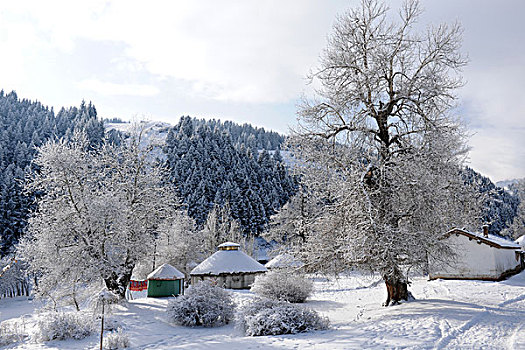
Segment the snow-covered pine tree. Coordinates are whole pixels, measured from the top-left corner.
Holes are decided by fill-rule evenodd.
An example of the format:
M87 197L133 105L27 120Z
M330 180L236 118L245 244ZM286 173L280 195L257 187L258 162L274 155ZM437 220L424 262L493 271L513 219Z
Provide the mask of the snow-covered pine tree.
M36 193L28 193L23 191L25 176L36 169L32 161L38 147L47 140L71 135L74 129L81 129L85 126L89 131L90 142L94 145L100 143L104 135L102 122L97 119L96 110L92 104L83 102L79 108L74 107L67 109L62 109L56 116L52 108L45 107L39 102L19 98L15 92L5 94L3 89L0 94L0 256L14 252L14 247L23 233L27 222L28 214L33 208L33 204Z
M501 234L504 236L510 237L516 239L525 234L525 179L521 179L516 182L510 185L509 188L513 195L519 199L519 203L516 209L516 215L512 219L510 226L504 230Z
M399 12L399 21L392 22L386 5L375 0L363 0L358 8L349 11L338 18L321 60L321 66L311 77L321 85L315 98L305 99L299 111L300 123L290 143L297 146L294 150L303 161L301 169L307 188L323 201L323 212L315 222L298 255L309 267L334 272L354 267L381 273L388 291L387 305L408 298L406 267L426 266L428 254L440 260L453 252L438 236L454 225L467 225L479 211L471 190L464 184L460 171L465 153L465 134L459 122L450 114L454 103L454 91L463 84L459 72L466 62L459 52L461 28L457 24L432 27L425 33L415 32L414 24L421 12L418 1L407 0Z
M511 227L515 221L520 222L518 210L520 202L519 195L519 191L512 190L508 191L503 188L496 186L489 178L482 175L471 168L467 167L464 171L464 177L469 185L473 187L483 198L483 205L480 215L482 216L483 222L489 226L489 233L499 235L506 236L510 239L513 235L513 229Z
M57 282L56 286L69 286L73 291L78 284L103 280L108 289L123 297L133 269L137 261L152 253L155 239L161 229L168 226L163 224L172 218L176 205L174 190L165 180L165 170L156 164L150 154L152 147L141 145L141 135L140 130L119 147L105 142L94 150L84 133L77 132L69 143L64 140L49 142L41 147L35 161L40 170L28 183L28 190L45 189L45 193L37 201L38 208L29 220L27 238L20 244L19 253L31 266L32 271L41 277L39 287L46 286L53 289L53 283L46 283L46 279Z
M214 205L213 209L209 212L201 232L204 244L203 245L204 251L206 255L211 255L217 250L217 246L228 241L240 244L244 251L249 254L253 254L253 240L247 235L243 233L239 223L232 217L229 204L227 202L224 206Z
M259 153L258 148L265 144L277 150L284 137L279 134L252 127L246 124L241 126L231 122L207 121L183 117L177 125L171 129L167 137L165 150L167 157L167 163L171 172L171 178L188 210L189 215L194 218L198 226L202 227L214 205L224 206L228 202L231 216L239 222L244 233L257 234L264 230L272 214L283 205L296 190L295 180L288 174L278 151L272 157L267 149Z

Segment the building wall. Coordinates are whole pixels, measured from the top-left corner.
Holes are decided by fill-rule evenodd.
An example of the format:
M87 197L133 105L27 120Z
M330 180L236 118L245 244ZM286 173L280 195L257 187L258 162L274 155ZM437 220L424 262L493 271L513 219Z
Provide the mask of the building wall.
M453 234L447 239L457 253L457 259L446 264L431 262L429 267L430 271L429 275L431 279L440 278L461 278L484 279L491 279L493 280L501 278L504 273L518 267L520 263L516 257L515 250L509 249L499 249L483 243L478 244L476 239L469 239L467 236Z
M225 274L217 276L207 275L191 276L192 285L202 281L208 280L215 284L224 288L231 289L249 289L254 282L256 276L263 273L245 273L241 274Z
M516 269L520 264L520 258L518 253L517 255L515 250L506 250L500 249L495 251L495 264L497 269L503 271L503 272Z
M175 295L179 295L181 292L181 280L149 280L148 283L148 294L147 292L148 297L162 297Z

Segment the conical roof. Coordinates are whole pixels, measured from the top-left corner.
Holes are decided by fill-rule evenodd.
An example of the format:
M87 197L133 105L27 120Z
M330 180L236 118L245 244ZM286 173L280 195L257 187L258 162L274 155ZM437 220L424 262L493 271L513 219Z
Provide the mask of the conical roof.
M233 274L237 273L264 272L268 271L265 267L249 256L240 250L219 250L205 260L193 269L190 273L190 275L219 275L223 273Z
M305 265L304 264L304 263L296 259L291 255L286 253L283 253L278 255L268 262L265 266L265 267L270 268L299 268Z
M185 277L184 274L177 269L171 265L166 263L162 265L147 276L148 281L149 280L174 280L181 279Z

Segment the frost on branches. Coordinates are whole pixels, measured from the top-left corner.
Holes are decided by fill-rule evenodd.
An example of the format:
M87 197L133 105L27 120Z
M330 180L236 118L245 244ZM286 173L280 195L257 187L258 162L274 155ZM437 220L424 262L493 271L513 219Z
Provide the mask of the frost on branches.
M41 170L29 181L28 190L38 190L41 194L37 202L38 207L29 220L28 234L20 246L20 253L31 266L32 272L38 276L40 292L46 294L57 288L70 290L74 299L75 291L87 282L104 281L108 289L123 297L133 269L138 260L147 256L153 249L154 239L172 216L175 207L173 190L164 181L164 169L157 165L151 155L152 146L142 146L140 130L119 146L106 142L96 149L90 148L85 135L78 132L69 143L63 140L45 143L40 149L34 163Z
M272 271L257 277L251 289L251 291L263 297L275 300L287 301L293 303L303 303L310 295L313 289L313 283L309 280L302 276L298 275L291 271Z
M465 185L460 173L466 153L465 133L459 121L451 112L455 102L454 91L463 84L459 73L466 61L459 52L461 30L459 26L442 24L423 33L415 32L413 25L421 12L418 1L406 1L400 11L397 22L392 22L386 5L374 0L363 0L360 7L350 11L338 18L318 70L310 77L320 85L315 98L305 99L299 111L300 123L288 144L302 161L298 162L305 186L323 203L322 210L310 224L305 243L296 246L296 255L310 268L332 272L355 268L381 273L389 292L386 305L408 298L406 269L417 267L425 268L429 257L441 260L454 254L438 236L453 226L470 225L479 211L474 191Z
M93 321L90 315L78 312L48 312L40 315L36 323L33 339L38 342L57 340L77 339L76 340L85 338L91 335L95 329Z
M168 306L168 320L176 324L191 327L199 326L210 327L221 326L227 324L233 319L234 313L234 303L229 292L206 281L198 283L187 290L186 294L175 299Z
M161 230L155 242L155 252L154 256L155 262L154 266L157 267L164 263L169 263L185 274L186 281L190 280L190 272L193 267L191 263L204 260L205 257L203 253L204 236L202 231L198 230L194 220L185 213L181 212L176 212L173 218L165 229ZM148 267L141 278L145 278L153 269L151 264L147 264ZM150 262L150 257L147 262Z

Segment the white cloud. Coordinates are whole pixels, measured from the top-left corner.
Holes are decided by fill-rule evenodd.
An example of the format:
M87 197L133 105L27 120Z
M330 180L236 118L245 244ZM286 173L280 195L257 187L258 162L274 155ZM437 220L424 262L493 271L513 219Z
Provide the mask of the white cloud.
M99 110L120 111L127 107L126 113L157 111L159 115L178 115L191 112L196 115L229 116L245 121L256 108L263 115L274 113L273 119L285 119L293 123L293 112L291 106L306 87L304 77L316 64L336 14L358 2L342 0L323 1L313 0L204 0L194 1L162 0L151 2L128 0L58 1L20 1L4 2L0 8L0 40L2 89L18 89L23 97L34 98L59 106L78 102L93 90ZM464 76L468 82L460 97L467 103L466 114L477 134L472 139L472 166L495 180L525 176L523 153L525 146L525 107L524 88L525 32L522 28L523 1L511 0L496 4L488 0L480 0L475 12L469 2L453 0L434 1L421 0L427 11L420 23L449 21L457 18L465 26L465 50L470 54L471 62ZM154 104L151 100L126 98L126 96L163 97L163 104ZM271 128L275 122L261 117L258 123ZM396 0L390 7L397 8L400 1Z
M109 96L127 95L128 96L153 96L159 94L160 90L156 87L151 85L127 84L118 84L110 82L106 82L100 81L96 79L89 79L78 82L77 86L82 89L104 95Z
M303 77L316 62L317 56L324 43L324 37L308 33L329 31L336 12L346 1L327 3L312 1L231 1L159 1L146 4L142 1L99 1L80 3L68 1L37 2L26 2L18 3L5 11L17 14L26 13L29 20L26 24L36 26L48 44L66 52L71 52L78 38L122 42L127 46L125 54L140 63L152 74L169 77L189 82L194 88L193 93L199 96L224 101L257 103L282 102L295 99L304 85Z
M470 120L471 128L476 134L471 139L472 150L471 155L472 166L496 181L523 177L525 173L525 99L523 95L523 80L525 76L525 67L507 62L490 66L484 66L482 70L478 68L468 70L466 73L469 78L468 83L462 91L462 98L469 102L469 107L466 112Z

